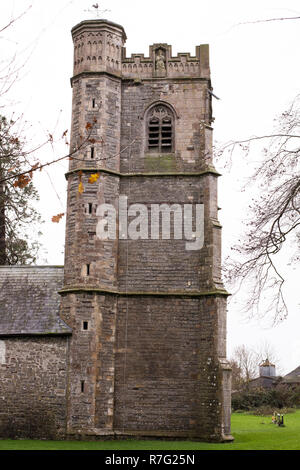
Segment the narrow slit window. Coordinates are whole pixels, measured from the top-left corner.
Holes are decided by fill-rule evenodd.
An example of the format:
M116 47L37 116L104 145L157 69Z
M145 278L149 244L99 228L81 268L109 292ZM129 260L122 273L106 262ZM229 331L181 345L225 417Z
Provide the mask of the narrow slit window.
M84 393L85 389L85 382L83 379L81 382L81 393Z
M83 321L83 330L88 330L88 321Z
M95 154L94 149L94 147L91 147L91 151L90 156L92 160L94 157L94 152Z
M92 99L92 107L95 108L95 99Z
M92 214L93 204L92 203L88 203L88 214Z
M162 105L158 105L151 109L151 110L147 125L148 127L148 151L152 152L161 153L169 153L173 151L174 133L174 121L172 112L170 111L168 107Z
M86 267L86 273L88 277L90 274L90 264L87 264Z

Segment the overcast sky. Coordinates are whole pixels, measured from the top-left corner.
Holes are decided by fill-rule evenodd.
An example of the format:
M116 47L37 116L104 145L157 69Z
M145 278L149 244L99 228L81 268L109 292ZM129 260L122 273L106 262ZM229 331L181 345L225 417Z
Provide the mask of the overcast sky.
M275 117L283 111L299 92L300 75L299 44L300 20L292 20L257 23L248 22L265 19L300 16L299 0L212 0L205 2L198 0L152 0L148 2L133 0L107 0L100 3L103 9L110 9L101 16L124 26L128 38L126 45L127 55L141 52L148 56L149 45L158 42L165 42L172 45L173 56L180 52L189 52L194 55L196 45L209 43L213 91L221 100L213 99L215 143L271 133ZM29 11L10 28L1 33L1 57L8 56L15 51L21 64L26 64L20 71L18 80L6 97L4 112L9 116L23 114L28 123L26 133L33 143L38 143L50 132L60 136L64 130L70 128L71 114L71 89L69 80L72 75L73 49L70 31L73 26L84 19L96 18L90 11L94 2L85 0L11 0L0 3L0 27L32 5ZM247 321L242 317L239 297L233 296L228 308L228 357L236 346L243 343L257 350L266 341L277 351L282 373L286 373L300 365L299 269L292 265L287 269L288 280L285 290L289 307L289 318L275 328L269 328L269 321ZM64 174L67 168L67 162L58 164L41 173L35 179L41 197L39 208L45 220L42 240L44 248L39 259L40 264L63 264L64 219L58 225L51 222L51 216L65 211L66 189ZM227 255L233 242L240 235L250 196L249 192L241 193L241 186L250 172L241 155L236 155L232 171L221 168L223 175L219 180L220 219L223 226L223 253ZM44 163L67 152L67 147L61 142L52 148L46 148L37 155ZM290 246L284 253L284 261L290 254Z

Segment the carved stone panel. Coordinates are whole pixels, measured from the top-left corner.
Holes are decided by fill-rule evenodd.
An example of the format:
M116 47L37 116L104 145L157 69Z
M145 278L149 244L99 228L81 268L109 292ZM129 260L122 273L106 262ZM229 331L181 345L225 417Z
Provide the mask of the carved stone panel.
M161 77L165 77L166 75L166 60L165 51L161 48L160 48L155 51L155 76L160 78Z

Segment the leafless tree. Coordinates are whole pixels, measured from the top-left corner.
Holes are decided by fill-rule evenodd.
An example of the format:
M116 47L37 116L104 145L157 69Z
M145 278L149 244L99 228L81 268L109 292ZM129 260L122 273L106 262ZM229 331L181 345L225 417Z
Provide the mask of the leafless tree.
M234 392L238 391L242 389L245 383L245 379L243 375L242 369L239 364L237 358L232 358L227 362L229 362L231 369L231 375L232 379L231 388L233 392Z
M267 359L271 363L275 365L276 369L276 376L280 375L281 370L280 367L280 361L276 353L275 347L267 341L264 341L252 348L243 344L236 347L229 361L232 369L232 390L237 391L243 389L253 379L259 377L259 365Z
M239 345L241 346L236 347L233 354L231 361L235 363L240 372L240 379L245 385L252 379L256 377L258 368L257 357L256 353L251 349L243 345Z
M16 51L10 51L7 57L2 53L0 61L0 98L3 98L11 89L14 84L18 79L21 71L25 66L28 58L19 57ZM5 35L9 29L11 29L28 13L31 8L31 6L28 7L18 15L7 20L0 26L0 38L2 46L4 52L6 48L4 46L5 39ZM4 105L0 102L0 106L2 109Z
M285 318L287 314L287 308L284 296L283 289L285 278L279 266L279 254L284 246L288 243L292 248L292 254L288 262L299 262L300 235L299 231L300 223L300 94L293 102L287 111L283 112L276 121L276 127L271 135L256 136L240 141L231 141L218 150L218 157L228 155L227 161L232 161L238 150L238 156L249 160L251 156L251 147L255 141L265 143L260 160L251 176L243 189L251 195L251 203L249 207L249 218L246 224L245 232L236 245L232 247L232 255L226 259L224 272L226 279L230 286L240 286L247 282L248 295L245 309L250 313L261 316L271 312L275 323ZM269 300L266 304L267 295Z
M263 342L259 344L256 348L257 364L259 364L266 360L275 365L276 371L276 376L280 376L282 372L280 361L280 359L277 354L274 345L271 344L267 341L263 341Z

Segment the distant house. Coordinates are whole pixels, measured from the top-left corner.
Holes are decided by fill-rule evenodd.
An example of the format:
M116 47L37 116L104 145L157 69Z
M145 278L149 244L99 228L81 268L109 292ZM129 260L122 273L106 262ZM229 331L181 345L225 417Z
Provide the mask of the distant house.
M280 384L285 385L292 386L296 386L300 385L300 366L295 369L283 377L279 376L276 376L276 372L275 365L270 363L268 358L259 365L259 377L256 378L249 381L248 388L252 389L256 389L260 388L267 389L273 388Z
M249 381L248 386L251 389L255 389L262 388L266 389L273 388L279 383L280 377L276 376L276 372L275 365L270 363L268 359L264 360L259 366L259 377L256 378Z
M298 367L283 377L281 383L284 384L292 386L294 385L295 386L300 385L300 366L298 366Z

